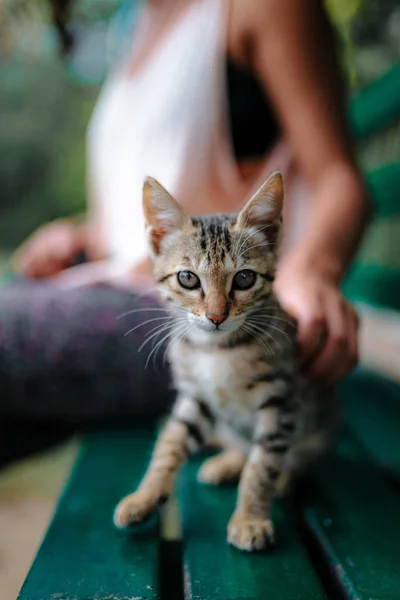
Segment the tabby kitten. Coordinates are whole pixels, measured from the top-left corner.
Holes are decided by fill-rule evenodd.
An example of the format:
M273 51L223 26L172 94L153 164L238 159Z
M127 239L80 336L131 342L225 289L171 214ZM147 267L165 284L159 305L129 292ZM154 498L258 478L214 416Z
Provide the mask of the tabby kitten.
M144 184L144 210L154 274L163 298L170 305L175 331L168 351L178 395L171 415L159 437L147 472L138 490L121 501L115 511L114 521L118 527L123 528L145 521L172 492L176 473L189 455L217 439L225 450L205 462L197 475L200 481L211 485L239 479L237 506L228 526L228 541L237 548L248 551L261 550L274 542L274 531L270 516L271 501L276 492L285 491L292 476L318 457L330 444L335 422L336 406L326 394L320 395L317 389L303 381L298 371L296 356L294 323L281 308L273 292L273 286L282 221L283 183L280 173L273 173L238 214L201 217L190 217L159 183L149 177Z

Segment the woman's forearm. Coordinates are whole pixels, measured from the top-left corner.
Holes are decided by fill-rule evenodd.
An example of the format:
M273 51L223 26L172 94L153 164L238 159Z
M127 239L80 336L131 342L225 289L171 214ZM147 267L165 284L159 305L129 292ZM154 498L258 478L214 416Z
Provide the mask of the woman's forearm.
M324 172L324 177L312 188L311 199L311 208L302 239L295 250L298 260L313 266L331 277L338 282L342 279L357 249L370 214L370 206L366 196L366 189L360 177L351 164L345 163L334 164Z
M369 207L367 192L354 159L352 145L347 124L345 96L333 30L324 11L322 2L315 0L282 0L278 3L268 0L263 0L260 4L260 15L254 56L255 66L267 92L273 101L284 131L293 150L296 164L307 183L310 191L309 204L309 217L305 226L303 238L296 252L305 259L330 271L337 280L341 278L353 256L362 235L368 217Z

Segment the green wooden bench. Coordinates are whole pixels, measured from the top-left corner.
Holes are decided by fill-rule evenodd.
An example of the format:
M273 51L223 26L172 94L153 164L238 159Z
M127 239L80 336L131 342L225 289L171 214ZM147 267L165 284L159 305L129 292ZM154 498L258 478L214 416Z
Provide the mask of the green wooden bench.
M303 486L295 502L276 502L274 509L278 535L277 548L265 554L249 555L235 551L226 544L226 526L234 505L236 489L228 487L213 489L197 484L194 478L199 462L192 460L180 474L177 487L178 512L173 502L168 504L157 518L129 534L117 531L112 524L112 510L121 496L134 489L146 468L156 431L143 427L132 430L101 431L86 434L71 478L59 502L55 515L19 596L19 600L149 600L153 599L220 600L400 600L400 569L398 563L400 528L400 386L371 373L358 370L342 384L343 426L339 441L330 458L317 475ZM400 115L399 67L386 76L380 86L373 86L351 104L350 117L357 135L363 138ZM383 273L383 289L376 290L376 279L356 263L345 284L345 290L351 297L377 301L391 307L400 307L399 289L390 284L390 277ZM399 175L399 165L394 165L370 175L369 180L378 214L392 214L399 210L392 183Z
M111 517L113 508L120 497L136 486L147 463L155 435L151 429L119 430L91 433L86 436L71 479L63 494L50 528L19 596L20 600L140 600L159 598L212 600L305 599L397 600L400 596L400 571L398 566L400 498L395 476L400 473L400 387L371 374L358 372L343 384L344 428L337 447L321 473L305 486L295 505L277 503L274 507L278 536L277 548L267 554L249 555L237 552L226 544L226 525L235 502L235 489L228 487L214 489L198 485L194 477L200 462L192 460L180 475L177 488L180 511L181 539L171 539L171 509L161 513L161 517L129 535L113 528Z

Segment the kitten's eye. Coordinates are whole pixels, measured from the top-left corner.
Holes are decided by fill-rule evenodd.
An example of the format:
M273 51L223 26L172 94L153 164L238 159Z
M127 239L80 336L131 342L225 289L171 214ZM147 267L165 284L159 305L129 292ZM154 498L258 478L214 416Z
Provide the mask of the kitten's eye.
M256 280L256 273L248 268L244 270L240 271L234 276L233 281L233 286L232 284L233 289L242 290L246 290L251 288L254 284Z
M186 289L190 289L191 290L200 288L200 281L197 275L189 271L182 271L177 274L178 281L181 286Z

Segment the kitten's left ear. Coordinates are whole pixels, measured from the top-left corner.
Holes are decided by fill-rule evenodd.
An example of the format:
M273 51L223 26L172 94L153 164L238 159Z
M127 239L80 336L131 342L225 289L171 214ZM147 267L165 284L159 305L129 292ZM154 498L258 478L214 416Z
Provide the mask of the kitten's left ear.
M283 188L283 179L281 173L277 171L271 174L268 178L255 193L250 199L238 215L235 226L238 229L248 226L262 227L262 226L275 221L280 221L282 213L284 189Z
M161 184L151 177L147 177L144 182L143 189L143 209L150 248L156 255L160 253L160 246L162 241L167 235L177 231L189 228L193 225L190 217L178 203L164 188Z

